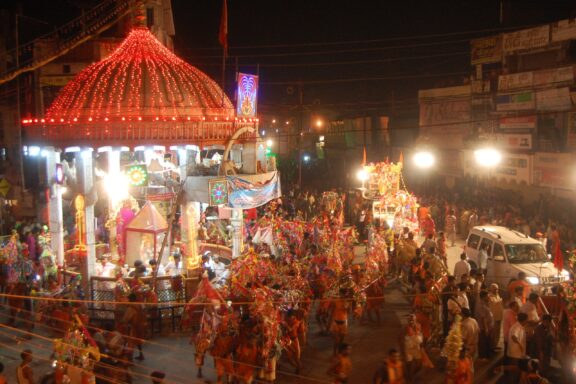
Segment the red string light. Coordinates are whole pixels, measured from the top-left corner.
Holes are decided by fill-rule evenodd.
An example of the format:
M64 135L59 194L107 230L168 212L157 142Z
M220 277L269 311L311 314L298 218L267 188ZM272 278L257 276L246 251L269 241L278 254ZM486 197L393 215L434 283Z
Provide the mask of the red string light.
M234 116L234 107L227 97L223 97L221 88L205 74L182 60L160 43L147 28L139 28L131 31L125 40L105 59L91 65L79 73L71 82L66 85L46 112L46 116L51 123L55 119L63 121L79 123L105 121L113 122L131 120L145 121L147 116L149 122L152 118L176 121L203 120L206 116L214 120L223 119Z

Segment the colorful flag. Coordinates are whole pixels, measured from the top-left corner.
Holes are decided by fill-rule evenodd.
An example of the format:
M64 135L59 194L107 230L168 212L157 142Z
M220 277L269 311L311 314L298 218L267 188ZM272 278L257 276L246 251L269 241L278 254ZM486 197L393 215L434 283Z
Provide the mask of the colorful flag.
M224 56L227 56L228 43L227 38L228 33L227 12L227 2L228 1L224 0L223 5L220 24L219 37L219 41L222 46L223 46L224 52Z

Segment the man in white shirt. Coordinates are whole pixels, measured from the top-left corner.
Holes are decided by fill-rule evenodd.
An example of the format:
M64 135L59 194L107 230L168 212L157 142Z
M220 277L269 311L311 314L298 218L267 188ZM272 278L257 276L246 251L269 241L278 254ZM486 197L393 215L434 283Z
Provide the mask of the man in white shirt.
M229 271L227 268L226 264L224 264L219 256L218 257L217 255L213 261L213 267L215 275L215 280L218 282L224 280L226 280L229 276Z
M478 255L478 266L480 270L483 274L487 274L487 268L488 254L489 250L488 248L488 244L485 243L481 245L481 248Z
M116 269L116 265L110 262L110 254L103 254L100 259L100 263L95 265L95 272L96 276L105 277L115 277L114 274L114 270Z
M467 308L465 309L470 309L469 301L467 295L468 289L468 285L465 283L460 283L458 286L458 295L456 299L456 300L462 309Z
M165 267L165 273L170 276L173 277L179 276L183 274L183 265L181 261L181 256L178 252L173 255L173 260L168 263Z
M466 354L473 362L476 356L478 349L478 345L480 332L480 328L477 321L471 317L471 311L467 308L462 308L462 315L463 319L461 323L461 327L462 339L464 343L464 347L466 348Z
M467 260L467 257L465 253L460 254L460 261L459 261L455 264L454 271L454 276L456 280L456 282L460 282L461 280L461 276L464 274L469 274L471 270L471 267Z
M524 313L518 313L517 318L517 322L513 324L509 331L507 351L508 364L520 367L520 363L526 356L526 333L525 326L527 323L527 315ZM508 378L505 382L513 383L517 383L519 378L520 369L515 370L506 370Z
M538 311L538 307L539 295L536 293L530 293L529 297L525 304L522 305L520 309L520 313L526 313L528 322L532 324L530 325L536 326L540 321L540 317Z

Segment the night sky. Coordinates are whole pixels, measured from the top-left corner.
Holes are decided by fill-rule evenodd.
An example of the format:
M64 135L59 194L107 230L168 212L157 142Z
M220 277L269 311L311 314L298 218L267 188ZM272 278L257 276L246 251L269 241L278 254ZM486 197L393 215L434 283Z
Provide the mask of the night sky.
M229 58L227 62L227 94L233 95L233 79L237 64L239 70L254 73L259 70L261 81L260 104L264 110L291 109L298 101L296 89L301 83L305 104L313 108L326 108L350 114L372 111L387 111L392 104L397 111L412 111L416 106L417 89L456 84L469 72L469 39L497 33L516 27L526 27L576 16L575 0L504 0L504 21L500 23L500 0L228 0ZM220 82L221 76L221 51L218 38L222 0L172 0L176 31L175 43L176 53ZM30 20L23 34L29 36L53 25L59 25L79 14L82 7L88 8L99 2L88 0L65 0L39 1L20 1L24 15L48 22L48 26ZM9 0L5 3L9 6L16 1Z

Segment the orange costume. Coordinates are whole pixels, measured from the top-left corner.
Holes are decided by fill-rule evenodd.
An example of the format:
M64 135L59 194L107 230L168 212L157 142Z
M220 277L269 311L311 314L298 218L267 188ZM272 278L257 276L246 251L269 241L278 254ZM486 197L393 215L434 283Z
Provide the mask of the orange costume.
M466 357L458 360L454 373L454 377L453 384L472 384L473 380L472 367L470 358Z
M258 349L254 343L247 343L245 342L240 345L236 352L236 358L235 371L236 377L240 380L242 384L249 384L253 381L254 377L255 368L257 364Z

